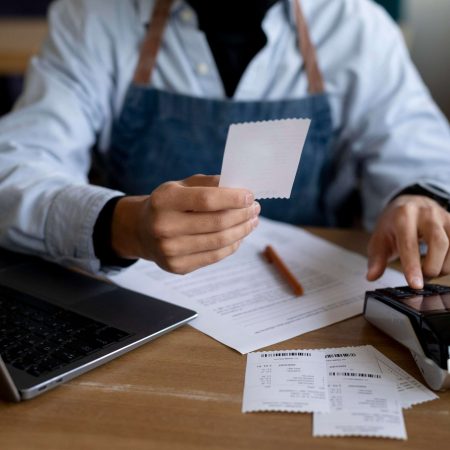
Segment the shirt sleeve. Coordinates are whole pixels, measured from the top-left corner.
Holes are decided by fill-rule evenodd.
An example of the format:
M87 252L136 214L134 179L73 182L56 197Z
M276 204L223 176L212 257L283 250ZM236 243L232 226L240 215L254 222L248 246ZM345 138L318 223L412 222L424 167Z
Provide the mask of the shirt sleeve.
M369 229L373 228L381 211L393 197L407 187L414 184L433 185L450 194L450 128L447 120L437 107L411 60L399 29L381 8L365 0L361 2L351 2L355 7L353 23L359 23L359 32L354 34L352 46L354 61L348 69L352 82L345 93L343 113L343 125L339 140L340 163L337 169L337 178L345 184L344 178L355 177L355 185L361 194L364 224Z
M90 152L99 132L111 115L111 92L114 88L113 53L103 21L109 18L88 12L87 0L64 0L54 4L49 13L50 33L40 55L32 60L27 74L24 92L12 113L0 119L0 246L16 251L34 254L65 265L76 266L95 273L101 266L95 255L92 240L93 228L99 213L108 200L123 193L88 184L87 176L91 159Z

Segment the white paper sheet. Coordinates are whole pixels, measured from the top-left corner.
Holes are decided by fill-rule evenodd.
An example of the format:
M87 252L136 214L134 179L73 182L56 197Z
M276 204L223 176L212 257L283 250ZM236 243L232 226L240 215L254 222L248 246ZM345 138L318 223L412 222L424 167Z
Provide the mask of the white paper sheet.
M252 191L257 199L262 198L289 198L310 124L310 119L287 119L277 120L232 124L229 129L224 155L220 180L220 187L235 187L246 188Z
M437 399L439 398L436 394L406 372L375 348L373 348L374 353L379 363L383 374L392 378L396 383L402 407L406 409L414 405Z
M271 411L300 412L329 411L328 391L326 376L326 364L322 352L307 350L295 350L281 351L249 353L247 357L247 361L242 412Z
M331 413L314 413L313 432L314 437L337 436L361 436L406 439L406 431L398 392L395 381L383 374L371 346L326 349L327 371Z
M247 353L331 324L363 312L364 291L380 287L404 284L404 276L398 272L389 269L380 281L371 284L365 280L367 262L365 258L342 249L293 226L261 218L260 225L243 243L236 254L218 263L184 276L170 274L160 269L153 263L141 261L116 275L110 277L112 281L124 287L196 310L200 316L190 324L199 330L242 353ZM290 288L272 265L268 264L261 254L268 243L274 247L304 286L305 296L295 298Z

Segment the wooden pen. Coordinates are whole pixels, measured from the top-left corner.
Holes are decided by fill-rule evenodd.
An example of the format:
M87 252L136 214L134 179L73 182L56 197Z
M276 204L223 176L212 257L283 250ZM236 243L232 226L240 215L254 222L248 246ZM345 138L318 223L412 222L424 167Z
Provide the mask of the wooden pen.
M264 250L263 254L269 263L273 263L279 272L286 280L292 288L295 294L295 295L299 296L303 295L304 291L302 286L300 282L296 278L288 268L275 251L272 246L268 245Z

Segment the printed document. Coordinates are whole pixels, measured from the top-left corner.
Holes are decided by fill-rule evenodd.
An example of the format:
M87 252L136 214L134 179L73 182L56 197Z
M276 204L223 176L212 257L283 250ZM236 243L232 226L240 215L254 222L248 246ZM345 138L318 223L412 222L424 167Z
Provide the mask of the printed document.
M167 273L151 262L141 261L109 279L121 286L195 310L200 316L190 323L195 328L242 353L247 353L334 323L362 313L365 291L381 287L406 284L403 275L389 268L381 280L370 284L365 278L367 263L366 258L329 243L297 227L261 218L259 227L244 241L236 253L218 263L183 276ZM292 294L291 288L274 267L262 257L265 246L271 244L303 286L306 293L298 298Z
M220 180L220 187L233 187L246 188L253 192L256 199L263 198L289 198L297 171L310 123L310 119L285 119L281 120L274 120L234 124L230 126L225 148Z

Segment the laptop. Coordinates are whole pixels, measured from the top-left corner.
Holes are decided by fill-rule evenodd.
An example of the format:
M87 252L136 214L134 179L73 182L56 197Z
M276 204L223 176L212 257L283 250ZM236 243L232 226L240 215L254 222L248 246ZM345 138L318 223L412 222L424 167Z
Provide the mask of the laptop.
M0 397L5 400L16 401L30 399L113 359L182 325L195 318L198 314L191 310L119 287L38 259L0 250Z

